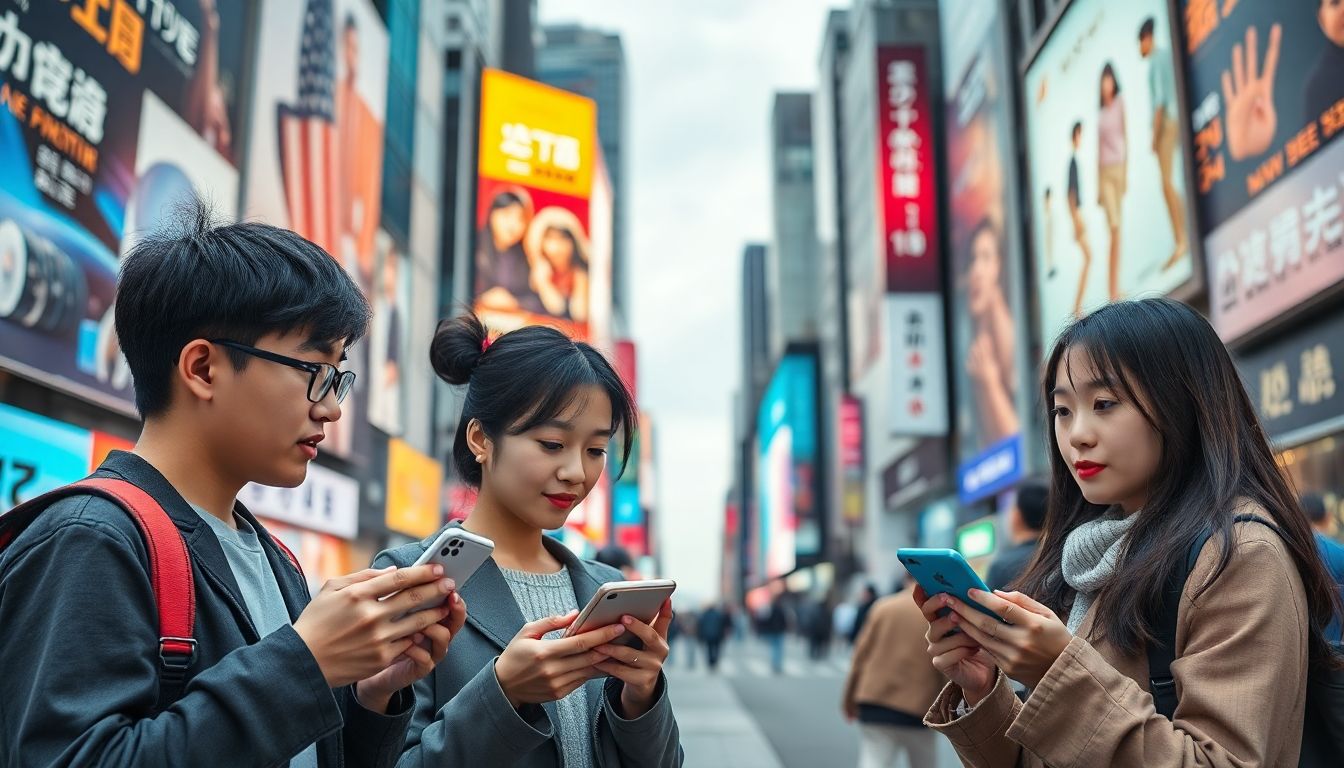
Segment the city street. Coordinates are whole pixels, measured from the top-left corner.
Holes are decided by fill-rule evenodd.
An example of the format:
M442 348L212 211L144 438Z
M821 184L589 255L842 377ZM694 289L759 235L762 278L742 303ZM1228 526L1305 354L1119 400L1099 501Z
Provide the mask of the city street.
M707 768L815 768L819 766L846 767L858 764L858 728L844 721L839 711L842 687L848 668L849 650L837 644L825 662L808 661L804 642L790 638L782 675L771 674L766 646L755 638L729 643L717 674L712 676L705 667L703 650L697 649L696 668L687 669L685 654L687 647L684 641L674 650L675 656L667 668L688 766ZM937 768L950 768L958 764L949 747L942 744Z

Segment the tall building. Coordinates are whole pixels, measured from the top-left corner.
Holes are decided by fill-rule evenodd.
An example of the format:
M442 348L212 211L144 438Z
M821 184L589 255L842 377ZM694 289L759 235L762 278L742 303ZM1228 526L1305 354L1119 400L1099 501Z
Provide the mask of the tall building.
M849 395L848 320L846 310L847 281L844 234L847 220L842 200L845 178L838 158L843 157L848 144L840 122L842 78L850 47L850 12L836 9L829 13L820 52L818 87L812 101L813 185L815 200L817 333L820 353L820 382L821 438L827 462L821 470L826 478L824 506L833 512L829 520L829 536L837 583L843 584L852 571L853 532L865 517L862 484L863 423L861 406L849 399L851 429L857 429L858 462L845 462L846 455L840 450L841 410Z
M742 385L745 411L749 413L754 411L767 384L772 370L769 342L770 301L767 286L767 247L762 244L747 244L743 251L742 295Z
M624 47L618 34L573 24L547 25L542 30L543 45L537 51L537 78L552 86L589 97L598 104L598 136L612 184L614 200L613 247L613 302L619 322L629 318L627 305L629 274L626 221L628 165L628 122L626 117L629 91Z
M536 55L540 33L538 21L538 0L492 0L492 16L490 26L493 48L499 58L493 65L523 77L533 78L536 74Z
M839 212L825 226L836 226L835 242L841 243L845 278L850 391L863 401L865 432L865 519L857 537L857 555L868 575L884 582L900 569L894 553L898 547L914 544L924 506L948 488L948 444L944 422L941 436L929 434L937 428L914 430L895 404L911 376L902 345L909 336L898 326L906 317L888 280L889 229L905 223L888 220L882 205L890 198L888 185L880 184L872 169L888 170L888 137L880 134L880 125L891 116L879 106L878 94L888 94L891 89L878 87L892 75L882 63L918 50L924 62L917 92L930 118L938 125L932 104L941 104L938 13L933 0L860 0L849 13L848 50L836 67L837 77L822 78L837 87L835 136L842 137L835 160ZM941 305L928 311L919 339L941 344L946 322ZM920 357L932 361L930 375L947 377L942 348ZM946 402L929 405L930 411L940 407L946 423ZM935 246L928 258L941 259L941 251ZM926 137L932 145L938 136L935 129Z
M817 334L817 247L813 171L812 94L804 93L776 93L771 117L773 238L767 264L768 293L773 299L770 306L770 350L772 360L778 360L789 343L815 341Z

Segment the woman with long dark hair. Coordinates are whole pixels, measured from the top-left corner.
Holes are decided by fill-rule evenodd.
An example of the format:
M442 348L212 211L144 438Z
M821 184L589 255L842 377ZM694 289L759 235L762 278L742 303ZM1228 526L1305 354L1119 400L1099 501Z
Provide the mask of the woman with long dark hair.
M1046 524L1036 556L1013 592L971 592L971 598L997 613L1003 624L946 595L915 595L930 623L928 635L934 665L952 680L928 713L927 723L949 736L966 766L1296 766L1302 741L1308 670L1339 664L1322 632L1338 607L1339 597L1317 556L1309 525L1275 459L1231 358L1207 321L1187 306L1165 298L1108 305L1071 325L1058 340L1045 366L1042 391L1049 414L1051 489ZM1172 671L1179 699L1171 720L1155 711L1145 650L1161 639L1155 609L1196 543L1208 533L1179 600ZM1014 697L1005 676L1033 689L1025 704Z

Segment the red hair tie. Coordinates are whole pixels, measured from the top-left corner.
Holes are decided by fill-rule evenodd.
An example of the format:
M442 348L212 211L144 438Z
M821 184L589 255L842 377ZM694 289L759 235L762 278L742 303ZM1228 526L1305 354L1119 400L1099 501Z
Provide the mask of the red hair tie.
M488 336L483 339L481 346L481 353L484 354L488 349L491 345L492 341Z

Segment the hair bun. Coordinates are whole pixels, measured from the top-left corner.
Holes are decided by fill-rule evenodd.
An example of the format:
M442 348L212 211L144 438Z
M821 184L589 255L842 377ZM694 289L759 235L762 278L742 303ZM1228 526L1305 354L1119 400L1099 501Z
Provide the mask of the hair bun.
M436 374L449 384L458 385L467 384L480 361L488 338L488 332L482 321L474 313L467 313L455 318L442 320L439 324L430 347L430 362Z

